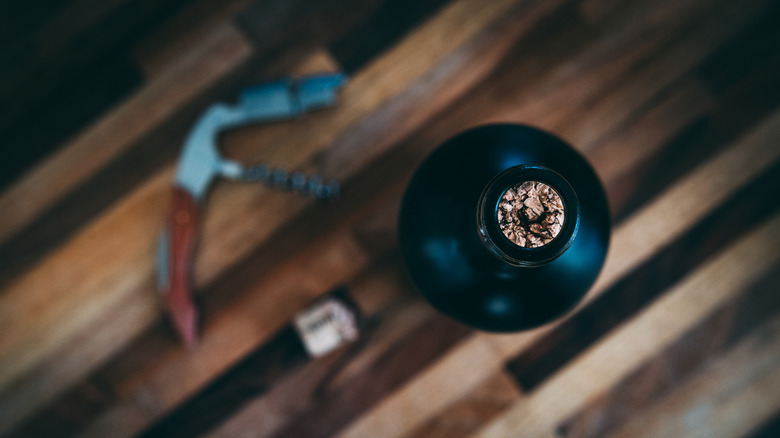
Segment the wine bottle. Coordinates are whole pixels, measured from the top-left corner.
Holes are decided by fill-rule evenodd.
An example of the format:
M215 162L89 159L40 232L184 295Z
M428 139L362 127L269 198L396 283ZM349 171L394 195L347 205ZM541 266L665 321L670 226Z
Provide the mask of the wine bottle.
M606 257L610 233L609 211L604 190L597 176L585 159L564 141L540 129L521 125L498 124L478 127L459 134L438 147L416 171L403 198L399 223L400 246L409 275L420 291L435 308L460 322L485 331L510 332L537 327L563 315L581 300L595 281Z

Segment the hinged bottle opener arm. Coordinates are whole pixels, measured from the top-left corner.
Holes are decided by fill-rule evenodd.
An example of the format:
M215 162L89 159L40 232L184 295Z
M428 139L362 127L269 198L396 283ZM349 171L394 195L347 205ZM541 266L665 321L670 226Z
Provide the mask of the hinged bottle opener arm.
M197 343L197 311L193 303L189 277L199 218L199 205L215 176L222 176L230 179L255 180L323 198L338 195L338 184L334 182L324 183L317 177L308 177L298 172L288 175L284 169L272 169L264 165L245 168L241 163L221 157L217 148L217 135L224 130L253 123L294 118L312 109L332 106L335 102L338 89L347 81L341 73L305 77L297 80L284 80L259 85L243 91L236 106L218 103L209 107L195 124L186 139L176 172L171 211L165 229L159 238L157 256L158 287L164 298L166 307L176 329L185 344L190 348Z

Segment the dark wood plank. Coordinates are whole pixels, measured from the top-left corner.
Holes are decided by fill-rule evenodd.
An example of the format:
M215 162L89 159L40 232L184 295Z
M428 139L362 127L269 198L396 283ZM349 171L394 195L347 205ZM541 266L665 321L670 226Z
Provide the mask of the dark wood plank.
M780 272L773 272L755 283L734 300L711 314L655 357L630 374L608 392L592 402L583 410L559 426L556 434L561 437L577 438L606 436L631 417L632 413L642 411L687 380L716 359L780 310L780 296L775 292L780 282Z
M128 57L112 55L101 60L99 64L89 69L88 73L72 79L67 86L54 90L45 103L35 108L23 119L3 130L5 159L0 162L0 190L8 186L33 166L61 146L63 142L92 121L101 113L125 97L142 83L143 79Z
M8 41L14 38L18 38L20 34L25 35L25 32L40 25L41 22L52 15L60 13L66 7L68 3L56 0L42 0L35 5L5 0L0 3L0 34L0 38L4 41Z
M311 360L292 325L286 327L262 346L247 356L168 415L145 430L138 436L145 437L165 436L170 437L185 437L196 436L207 432L233 414L248 402L267 393L276 382L285 376L290 374ZM349 297L345 290L338 290L329 295L334 298L351 305L355 310L359 310Z
M278 0L257 2L237 16L236 22L252 41L260 52L272 48L287 48L292 44L298 44L302 41L316 41L320 47L325 46L364 21L384 0L359 1L355 0L317 0L313 1L295 0L290 1Z
M71 2L59 10L55 8L42 16L37 16L37 22L30 27L22 30L0 47L0 57L7 60L0 69L0 100L11 103L0 107L0 133L5 138L4 148L16 151L13 162L0 168L0 188L4 187L39 160L53 151L67 138L113 104L141 82L141 77L129 60L131 47L179 10L187 1L181 0L165 2L139 0L132 2L99 2L91 1Z
M102 411L104 406L117 397L110 388L98 381L86 381L71 389L53 404L40 412L34 421L28 421L3 436L12 437L37 437L56 436L61 437L72 436Z
M214 431L213 436L233 436L247 434L258 437L269 437L283 429L317 404L324 394L332 393L352 384L353 376L361 374L401 341L416 330L418 326L435 312L411 292L399 269L397 253L378 259L374 266L347 283L347 287L360 306L364 316L360 338L344 349L312 361L297 371L282 377L274 389L266 395L255 400ZM258 419L263 420L259 426Z
M780 16L780 7L776 5L737 38L714 53L697 69L699 75L714 93L716 107L680 132L649 160L644 161L640 166L616 179L610 188L610 204L615 221L621 221L643 204L654 197L689 169L714 155L726 145L758 123L772 111L780 100L780 89L774 85L780 73L780 53L772 49L780 39L780 32L774 24ZM735 51L740 54L740 63L730 61L735 55Z
M211 103L221 100L230 101L245 86L286 75L311 49L346 31L351 22L336 14L319 16L296 9L290 11L284 9L281 14L291 14L290 19L295 18L298 26L321 27L328 30L319 33L295 35L295 28L278 27L272 16L263 15L274 26L267 28L255 20L251 10L242 16L242 22L251 23L252 29L275 41L263 41L263 49L245 65L228 75L179 111L160 127L140 140L120 156L115 159L89 180L64 197L20 231L0 245L0 288L42 256L62 243L88 221L143 182L161 168L175 161L180 151L180 145L196 117ZM264 33L275 31L280 35ZM277 40L278 45L270 44ZM305 9L306 4L298 6Z
M478 386L475 390L470 392L468 397L448 407L445 412L435 417L412 433L406 436L410 438L429 438L433 437L450 438L468 437L478 431L480 427L499 415L510 405L518 400L520 395L511 379L502 373L498 373L488 378Z
M447 350L462 340L470 333L469 329L442 316L436 315L427 320L404 339L382 354L369 368L350 379L349 385L321 395L314 406L303 413L275 436L280 437L322 437L331 436L377 403L437 358Z
M780 436L780 411L774 417L764 424L761 425L748 435L748 438L775 438Z
M329 45L330 51L346 73L350 74L365 65L373 58L389 47L403 35L424 20L437 12L448 1L442 0L396 0L384 2L368 17L360 24L338 38Z
M739 83L749 79L754 76L756 67L766 62L776 63L777 47L780 42L780 36L776 24L780 14L780 4L773 3L752 25L741 32L729 41L719 50L707 58L696 70L697 74L704 79L715 93L719 95L725 95ZM763 90L771 93L775 87L766 86ZM751 95L752 98L758 98L758 95Z
M780 164L776 164L732 197L709 216L672 244L662 250L579 312L544 336L518 356L507 363L507 369L516 379L521 388L530 392L602 336L637 312L708 257L732 242L780 208L777 203L763 201L771 198L780 186Z
M702 116L695 120L662 146L659 151L648 160L641 162L638 167L615 178L608 187L608 199L614 223L620 223L647 202L655 197L698 164L715 155L729 144L729 140L710 116Z

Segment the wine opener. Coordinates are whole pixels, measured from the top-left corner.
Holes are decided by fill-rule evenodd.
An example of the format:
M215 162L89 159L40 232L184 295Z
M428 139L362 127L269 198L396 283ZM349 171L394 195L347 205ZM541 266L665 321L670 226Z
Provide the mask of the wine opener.
M158 241L157 256L158 291L162 294L167 311L175 329L186 346L193 347L198 342L197 329L198 312L193 302L189 275L199 219L199 208L212 181L219 176L232 180L258 181L277 187L322 198L328 198L338 195L339 184L334 181L325 183L317 176L308 177L300 172L289 173L283 168L273 169L265 164L247 167L236 161L222 157L217 147L217 136L221 131L258 122L289 119L303 114L309 110L331 106L335 103L337 92L347 81L344 75L337 73L304 77L296 80L282 80L258 85L243 91L235 105L216 103L207 108L194 125L185 141L175 175L171 211L165 228Z

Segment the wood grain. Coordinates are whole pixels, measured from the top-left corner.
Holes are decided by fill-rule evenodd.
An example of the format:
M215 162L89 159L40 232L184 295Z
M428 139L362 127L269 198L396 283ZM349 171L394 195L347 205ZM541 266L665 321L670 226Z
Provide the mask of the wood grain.
M726 437L747 434L754 425L762 423L780 407L777 394L780 389L780 370L777 366L777 361L780 320L775 316L747 339L726 353L722 359L710 366L695 378L683 385L644 414L634 419L623 429L617 432L615 436L666 436L680 434L691 436ZM734 369L744 373L740 378L734 378Z
M780 115L778 3L766 0L740 4L726 0L498 0L370 0L199 0L161 5L149 0L44 2L35 9L0 1L0 51L10 61L0 69L0 94L11 92L0 127L8 147L3 176L9 182L0 199L0 437L74 436L191 435L264 437L287 436L636 436L774 436L780 411L776 388L777 260ZM614 225L610 254L597 284L576 311L547 327L508 336L473 332L436 313L410 284L397 245L398 208L413 170L444 140L467 128L489 122L528 123L553 131L585 155L605 184ZM215 101L232 101L243 87L273 78L339 69L351 77L336 106L290 122L250 126L224 133L219 143L224 155L249 163L262 162L342 180L342 198L324 203L254 185L218 181L209 195L196 253L194 284L203 322L203 345L189 353L179 346L154 291L153 248L169 207L170 183L181 143L197 114ZM322 358L306 359L293 336L283 334L291 316L313 299L344 284L366 318L361 340Z
M760 159L771 147L772 130L777 128L778 115L776 114L748 136L699 167L683 180L640 210L614 231L611 245L606 264L582 307L599 295L697 222L745 183L738 178L717 178L722 175L724 166L744 166L738 162L744 160L763 168L765 163L759 164ZM531 345L554 325L520 334L499 336L480 334L459 346L380 405L347 428L341 436L364 436L372 430L387 436L399 436L420 425L427 418L467 394L471 387L490 375L501 370L504 361ZM444 383L445 376L459 375L460 369L473 368L467 379L461 378L461 386L449 386ZM424 402L420 401L422 394L428 395ZM742 173L747 181L752 177Z
M210 40L198 46L198 52L181 60L131 96L127 101L98 122L78 135L53 156L38 166L0 196L0 210L14 213L0 217L0 241L4 241L48 208L70 190L82 183L99 169L141 138L180 106L185 104L215 80L237 65L249 55L251 49L233 27L227 25L208 34ZM180 80L185 75L187 80Z
M594 342L651 302L686 273L693 269L704 259L738 238L776 211L780 205L761 202L772 197L776 187L780 187L780 165L775 165L734 195L708 216L671 244L660 250L651 258L604 292L584 309L547 333L520 354L507 363L507 368L524 390L531 391Z
M397 265L386 263L370 268L346 285L366 316L360 339L334 360L327 357L313 361L300 371L281 380L273 394L253 401L210 435L217 436L272 436L299 419L306 410L310 410L327 394L332 394L351 385L354 377L366 374L367 369L377 366L378 362L390 349L397 348L405 338L433 316L433 311L418 298L410 296L407 284L396 274ZM258 418L270 419L260 427L256 427Z
M91 0L82 0L41 7L49 13L32 15L26 25L3 38L0 54L7 60L0 69L0 95L5 102L11 103L0 108L0 128L11 159L0 164L0 186L4 187L47 153L55 150L60 143L139 85L142 80L135 65L129 61L128 49L146 32L168 18L180 8L184 2L174 1L163 4L152 1L136 1L131 5L125 0L98 2ZM14 29L19 23L13 18L26 13L13 8L4 13L4 29Z
M780 258L772 248L780 242L780 214L775 216L685 278L662 297L644 310L634 321L609 335L579 358L573 361L552 380L531 395L518 401L506 412L479 433L481 437L506 436L519 431L528 436L550 436L558 422L580 408L592 398L610 387L629 372L647 360L718 307L741 292L751 278L777 268Z
M492 420L508 406L516 401L520 396L519 392L505 374L496 374L490 376L474 388L467 397L448 407L445 412L438 415L409 435L411 437L466 437L478 430L482 425Z
M24 347L28 341L16 339L25 352L0 373L0 386L20 370L44 358L47 350L61 343L81 330L91 331L89 308L98 316L102 300L118 300L125 296L144 297L151 273L151 263L140 261L148 259L149 250L160 219L148 214L142 203L165 204L148 195L159 197L170 177L170 169L160 173L136 191L113 212L106 213L91 229L85 230L59 251L61 257L50 259L49 268L38 269L24 276L30 281L51 280L58 277L52 272L57 269L71 271L56 281L60 288L76 288L86 295L59 295L70 304L66 306L51 305L50 309L61 309L60 316L71 321L70 328L55 316L37 327L43 334L53 325L59 327L59 338L33 343L38 346L36 352ZM340 109L310 120L320 125L319 129L297 129L285 136L284 142L307 146L292 149L283 162L293 166L333 140L334 134L356 120L360 113L380 104L398 87L422 73L447 52L444 47L454 48L479 29L480 23L491 20L507 6L497 2L492 8L481 8L482 20L470 15L471 5L458 3L443 12L439 19L423 27L392 52L354 78L342 97L346 104ZM220 198L216 192L204 220L202 248L214 248L213 252L202 252L196 264L196 284L203 284L205 278L214 277L217 264L224 266L239 257L267 234L258 234L253 222L234 207L220 206ZM101 227L109 233L121 222L134 224L133 228L145 233L146 237L134 236L135 248L124 245L121 251L113 249L107 240L103 242L101 251L90 254L91 260L100 260L104 272L110 276L116 266L139 267L133 274L123 273L121 281L106 279L95 281L102 276L93 270L90 276L90 283L76 286L80 279L67 266L71 253L85 253L92 243L90 234L101 236ZM14 290L31 290L46 297L58 293L50 288L29 287L22 281L11 286L1 299L15 301L17 296L31 305L37 298L29 293L14 294ZM258 202L247 198L257 196L255 190L232 190L232 199L221 198L223 202L248 206ZM267 224L269 233L283 219L271 211L256 211L266 217L255 219ZM412 55L421 61L414 69L395 61L416 52L436 56ZM305 203L282 199L285 211L297 212ZM219 251L211 241L216 234L220 234L224 249L230 248L229 252ZM446 35L458 28L457 37L442 41L440 35ZM113 283L114 294L105 294L104 285ZM237 228L228 224L240 217L242 226ZM139 333L143 327L132 330L122 330L117 333ZM77 309L86 313L74 318L72 312ZM8 324L17 327L12 318L7 318ZM103 299L93 299L92 293L99 294ZM9 311L8 316L22 314ZM388 85L382 88L382 77ZM468 18L469 26L461 26ZM27 336L36 336L27 330ZM88 265L94 262L82 260ZM88 301L89 307L81 306ZM142 263L130 262L134 259Z
M775 270L751 285L746 292L717 309L668 347L631 373L622 381L558 427L555 434L568 437L606 436L623 424L633 422L632 416L637 412L646 410L663 398L676 391L705 368L709 367L738 342L749 336L754 336L752 332L778 312L780 301L772 289L780 280L780 274Z

